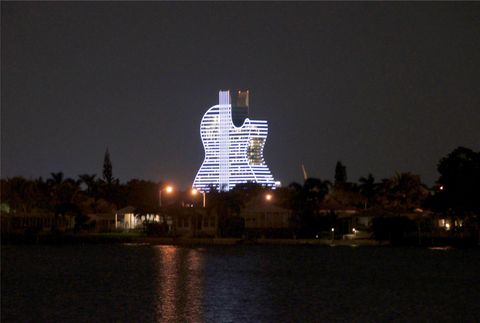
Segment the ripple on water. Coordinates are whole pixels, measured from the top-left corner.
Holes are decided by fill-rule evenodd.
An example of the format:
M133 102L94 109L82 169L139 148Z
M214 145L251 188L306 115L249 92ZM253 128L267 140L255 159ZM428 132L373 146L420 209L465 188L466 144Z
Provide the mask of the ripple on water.
M194 248L130 244L126 245L44 246L2 246L1 304L2 322L76 322L80 321L159 322L304 322L333 321L428 321L443 322L480 320L480 250L395 248L267 246L222 246Z

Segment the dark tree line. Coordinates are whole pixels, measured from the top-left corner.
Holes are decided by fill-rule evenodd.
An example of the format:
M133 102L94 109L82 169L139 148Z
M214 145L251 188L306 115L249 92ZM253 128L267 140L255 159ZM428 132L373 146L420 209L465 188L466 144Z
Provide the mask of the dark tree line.
M66 178L62 172L51 173L49 178L45 179L41 177L33 180L20 177L1 179L1 190L2 212L23 214L52 212L59 217L68 213L76 214L103 213L109 213L128 205L133 205L140 209L153 209L158 207L158 194L161 183L137 179L133 179L124 184L114 177L108 148L104 158L102 178L98 178L96 174L82 174L75 178Z
M433 188L429 188L422 183L419 176L411 173L398 173L391 177L377 181L371 173L359 178L358 182L349 182L347 178L347 167L339 161L335 166L334 183L316 178L308 178L302 183L294 183L276 190L273 204L292 210L292 227L296 229L299 235L312 236L315 232L328 230L335 223L335 210L349 209L354 208L363 212L370 212L376 216L406 213L421 209L427 209L450 216L452 219L469 217L477 220L480 212L480 153L460 146L438 162L439 179ZM52 173L49 178L26 179L22 177L15 177L1 180L1 201L2 213L16 213L20 214L52 212L59 216L67 214L111 213L128 205L133 206L141 213L151 213L159 211L159 192L163 184L135 178L123 184L113 176L113 169L108 150L104 157L102 178L98 178L96 174L82 174L75 178L66 178L62 172ZM219 221L219 236L228 235L232 227L240 226L241 210L251 203L262 199L267 189L255 184L247 183L237 186L229 192L219 192L213 189L207 195L207 212L217 214ZM193 198L185 191L181 198L187 200Z

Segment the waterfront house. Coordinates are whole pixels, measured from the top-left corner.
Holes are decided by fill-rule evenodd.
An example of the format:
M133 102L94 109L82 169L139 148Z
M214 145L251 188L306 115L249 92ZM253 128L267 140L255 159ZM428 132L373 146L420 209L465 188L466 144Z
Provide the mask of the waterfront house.
M7 213L1 213L1 233L19 233L49 231L53 229L60 231L64 231L73 230L75 225L75 217L69 214L60 216L56 216L52 213L33 213L29 214Z

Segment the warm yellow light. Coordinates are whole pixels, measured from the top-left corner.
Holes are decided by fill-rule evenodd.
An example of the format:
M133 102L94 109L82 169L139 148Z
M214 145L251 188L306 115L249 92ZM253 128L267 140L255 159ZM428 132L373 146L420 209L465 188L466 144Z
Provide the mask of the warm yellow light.
M356 233L356 229L354 228L352 229L353 233Z
M334 232L334 228L331 228L331 231Z
M444 190L444 186L442 184L442 187L441 185L439 189L442 191Z
M197 195L198 194L198 190L194 188L191 190L191 194L193 195Z
M267 194L266 193L265 198L267 201L271 201L272 199L272 195L271 194Z
M166 192L168 193L172 193L173 191L173 187L171 186L167 186L165 189Z

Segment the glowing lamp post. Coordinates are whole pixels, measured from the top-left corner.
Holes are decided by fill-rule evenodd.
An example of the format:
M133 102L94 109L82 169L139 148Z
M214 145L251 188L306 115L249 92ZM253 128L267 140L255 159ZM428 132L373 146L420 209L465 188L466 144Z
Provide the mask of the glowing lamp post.
M194 188L191 190L191 194L194 196L195 196L199 193L203 194L202 195L202 205L204 209L206 206L206 195L205 191L200 191Z
M265 195L265 199L268 203L269 202L272 200L273 197L272 194L268 193Z
M159 207L162 207L162 193L164 190L167 194L171 194L173 191L174 190L172 186L169 185L165 187L160 189L159 192Z
M334 238L334 232L335 230L332 226L331 231L331 239L333 242Z

